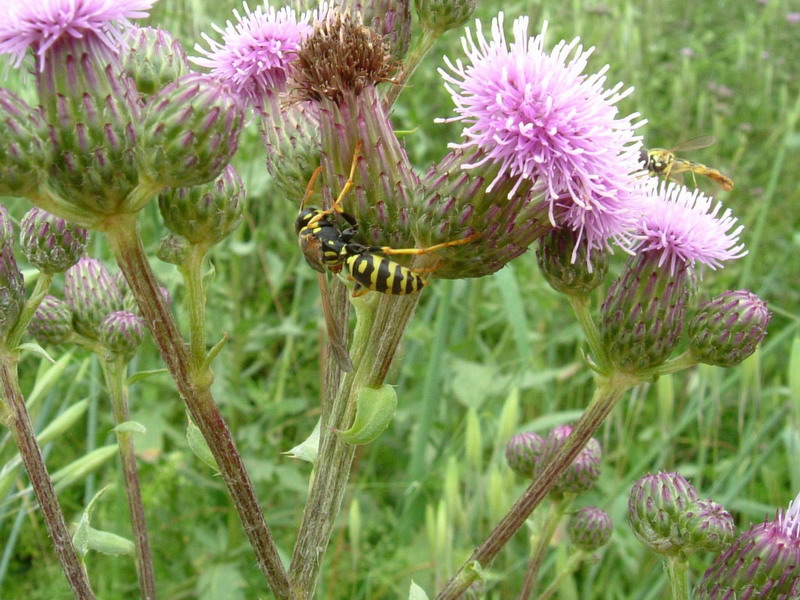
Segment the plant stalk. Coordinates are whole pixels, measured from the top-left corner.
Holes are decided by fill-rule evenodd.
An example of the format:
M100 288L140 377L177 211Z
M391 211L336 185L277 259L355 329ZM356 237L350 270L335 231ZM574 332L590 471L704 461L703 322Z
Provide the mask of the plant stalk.
M552 504L551 509L546 519L543 527L536 537L531 556L520 593L519 600L528 600L533 592L541 566L553 535L572 501L573 495L569 494Z
M389 87L383 99L382 103L387 114L406 84L438 38L441 36L441 32L437 32L427 29L423 29L421 36L407 54L404 58L401 68L393 80L394 85Z
M474 563L478 563L481 567L487 567L498 553L519 529L534 510L553 488L560 477L599 428L624 392L640 380L631 374L616 373L608 377L598 377L596 390L591 402L555 457L550 461L484 541L446 584L443 590L436 596L436 600L455 600L470 586L477 576L477 571L474 567Z
M157 596L154 572L146 522L141 493L132 432L117 430L116 434L120 455L136 555L135 564L142 600L155 600ZM114 420L117 426L130 420L128 404L128 389L126 383L127 364L124 358L113 358L109 360L103 356L99 357L111 401Z
M554 579L550 583L546 589L539 595L538 600L549 600L555 593L563 581L579 567L581 563L591 555L583 551L579 551L571 556L570 556L563 568L559 571Z
M672 600L690 600L689 592L687 580L688 568L688 562L680 556L669 556L665 561L665 565L667 571L672 593Z
M0 381L2 381L2 402L0 402L0 419L10 428L42 512L43 517L65 576L76 600L95 600L96 596L92 590L86 573L74 546L49 475L41 453L19 385L17 370L18 356L14 353L2 348L0 352Z
M277 599L294 600L294 595L270 531L266 524L252 485L235 442L210 391L213 375L208 367L199 371L193 366L188 349L168 305L162 295L141 243L136 215L124 213L107 222L106 234L111 248L137 302L138 306L164 361L191 416L203 435L219 467L247 536L256 555L258 566L268 581Z
M330 541L336 518L340 510L356 447L341 440L336 434L336 430L346 430L353 421L356 400L362 387L380 387L384 381L395 352L418 301L419 294L408 296L390 296L372 293L352 301L356 309L357 323L351 347L351 356L355 371L346 375L336 394L328 420L322 424L316 471L310 490L290 567L290 578L299 600L312 598L325 552ZM329 356L329 368L333 368L333 357Z

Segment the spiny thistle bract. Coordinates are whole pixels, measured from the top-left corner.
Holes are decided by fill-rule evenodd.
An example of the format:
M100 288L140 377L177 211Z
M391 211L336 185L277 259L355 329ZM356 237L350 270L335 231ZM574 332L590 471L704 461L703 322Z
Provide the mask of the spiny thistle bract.
M36 192L46 176L46 167L50 163L52 148L48 142L49 134L46 123L40 111L32 109L24 101L8 90L0 86L0 195L15 196L24 196Z
M713 551L719 551L724 547L730 544L736 532L733 518L723 506L710 500L698 500L687 508L680 516L679 526L690 547Z
M524 477L533 478L544 443L544 438L540 435L534 432L525 432L515 435L510 438L506 446L506 458L510 468L516 473Z
M183 48L170 32L159 28L145 27L132 27L126 32L122 42L122 65L124 70L133 80L140 95L146 99L167 85L190 71L188 60Z
M130 359L144 339L145 325L141 317L131 312L125 311L114 311L106 316L101 322L98 328L98 340L108 351L125 359Z
M560 229L553 229L539 239L536 252L537 263L547 282L558 292L569 295L586 296L602 284L605 279L609 265L608 254L602 250L591 253L585 240L578 240L575 232L567 227Z

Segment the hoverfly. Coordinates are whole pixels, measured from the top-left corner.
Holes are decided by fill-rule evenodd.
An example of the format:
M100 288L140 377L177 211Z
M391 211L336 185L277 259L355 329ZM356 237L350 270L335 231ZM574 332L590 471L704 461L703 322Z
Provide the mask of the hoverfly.
M706 177L717 183L726 191L732 190L734 186L732 179L717 170L697 162L687 160L677 157L675 153L704 148L711 146L716 142L714 135L695 137L667 150L662 148L641 149L640 161L652 175L662 175L667 179L678 174L688 172Z
M354 298L372 291L395 295L404 295L418 292L427 285L427 280L421 275L437 268L416 268L406 267L386 257L386 255L422 255L453 246L465 244L480 236L478 232L465 238L437 244L426 248L410 248L398 249L385 246L368 246L353 240L358 234L358 224L356 218L343 210L342 205L344 199L353 186L361 145L360 140L356 145L348 179L331 207L324 210L316 207L304 208L305 203L311 194L314 182L322 167L317 169L312 177L295 223L295 228L305 260L319 274L321 289L326 292L325 269L335 273L346 272L349 280L355 282L353 293ZM322 299L326 323L340 366L352 368L352 364L340 339L336 325L332 320L327 299ZM336 214L347 224L341 229L335 222Z

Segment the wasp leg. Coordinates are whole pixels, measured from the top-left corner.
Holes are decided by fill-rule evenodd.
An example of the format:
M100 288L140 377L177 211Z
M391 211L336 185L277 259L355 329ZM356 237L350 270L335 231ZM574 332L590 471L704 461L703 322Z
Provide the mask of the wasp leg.
M354 184L355 173L359 158L362 144L361 140L358 140L355 146L353 158L348 178L338 197L331 206L331 208L324 212L331 215L334 211L343 215L345 214L341 207L342 202Z
M466 244L480 237L480 231L465 238L442 243L432 246L424 248L413 248L397 249L389 247L379 247L374 250L370 247L370 251L380 252L389 255L421 255L436 251L444 248Z
M314 171L311 177L307 186L306 192L302 201L300 210L302 211L306 203L310 197L313 192L315 182L322 170L322 166L318 166Z

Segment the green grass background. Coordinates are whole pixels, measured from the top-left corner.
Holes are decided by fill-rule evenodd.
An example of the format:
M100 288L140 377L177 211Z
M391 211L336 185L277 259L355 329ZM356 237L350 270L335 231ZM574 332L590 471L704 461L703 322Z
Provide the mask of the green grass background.
M559 599L657 599L670 597L658 559L636 542L625 520L627 496L633 482L649 471L677 470L733 513L740 528L771 514L800 492L800 343L798 339L798 208L800 24L787 17L800 3L787 0L684 0L645 2L573 0L569 2L482 2L477 14L488 20L502 5L509 30L514 15L530 14L534 34L543 19L549 20L548 47L577 35L595 49L592 68L610 64L609 82L623 81L636 89L621 105L621 111L643 113L647 144L668 147L700 134L715 134L716 146L687 155L732 175L736 190L722 194L709 181L697 181L704 190L718 195L746 227L742 235L750 254L721 271L703 272L703 296L747 287L767 300L774 315L768 336L758 354L733 370L702 367L638 388L626 396L599 434L606 453L598 488L576 504L597 504L613 515L615 533L597 561L563 584ZM352 483L325 562L317 597L336 599L405 598L412 578L433 594L482 539L526 485L509 472L502 454L509 435L575 421L591 394L591 379L581 360L581 334L563 299L544 284L530 251L493 276L471 281L435 281L427 291L409 328L394 374L400 401L396 420L378 441L359 450ZM280 455L310 434L319 411L321 318L315 276L300 257L292 227L298 200L277 197L263 166L263 149L253 123L234 162L247 180L249 211L244 225L213 253L214 276L209 289L209 339L226 330L232 338L215 365L215 391L239 443L281 551L289 556L299 522L311 466ZM238 600L270 597L221 482L186 447L184 410L168 377L162 373L136 384L131 395L134 417L149 429L136 443L141 455L140 471L161 599ZM89 415L45 448L53 472L114 439L100 372L95 361L76 351L65 362L64 371L29 355L20 366L25 391L46 380L34 412L38 430L79 399L90 399ZM0 506L0 598L58 599L70 596L30 494L14 495L28 484L22 476ZM460 31L452 31L437 44L399 100L393 115L397 130L420 128L405 140L413 162L421 171L445 154L447 142L456 140L457 126L433 123L453 109L437 72L442 55L460 58ZM116 457L63 488L60 495L66 514L75 521L98 488L115 483L101 500L91 523L98 528L129 536L129 524ZM174 30L189 50L211 21L224 22L235 3L213 9L198 0L162 0L150 22ZM520 532L486 572L486 598L516 598L528 555L527 532ZM86 565L99 597L110 600L138 597L132 560L91 553ZM541 577L547 581L571 552L558 532ZM147 244L154 251L162 229L153 205L142 214ZM178 302L184 292L172 266L156 263L159 276ZM161 367L149 340L135 362L137 371ZM9 439L0 436L0 465L14 456ZM713 558L703 553L691 558L695 577ZM2 200L18 218L27 210L24 200ZM90 246L95 257L109 258L104 242L97 236ZM19 89L31 86L13 75L6 85Z

